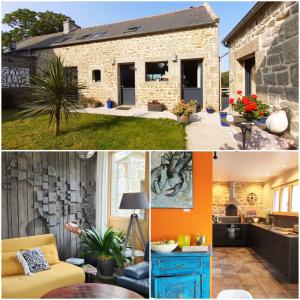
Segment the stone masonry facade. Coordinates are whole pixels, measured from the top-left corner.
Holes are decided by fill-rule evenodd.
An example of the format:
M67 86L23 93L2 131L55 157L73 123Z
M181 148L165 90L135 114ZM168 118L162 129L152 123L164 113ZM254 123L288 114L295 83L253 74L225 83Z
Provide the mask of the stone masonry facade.
M203 59L203 106L207 103L213 103L218 110L219 100L219 27L218 22L214 23L216 24L193 29L147 35L142 36L89 43L33 51L32 55L36 56L38 65L42 64L48 57L59 56L63 59L66 65L78 68L78 81L88 88L81 93L87 97L91 97L105 104L105 101L109 98L120 104L119 83L119 64L126 63L135 63L135 92L136 106L145 108L149 100L159 100L170 110L181 98L181 60L188 59ZM168 61L168 80L164 81L145 81L145 62ZM101 82L93 82L92 77L92 70L101 69ZM174 55L178 58L174 61Z
M237 182L236 185L236 204L235 204L238 208L238 215L244 214L248 211L256 210L257 215L264 216L263 205L263 194L264 182ZM213 202L212 213L214 214L225 215L225 207L229 204L229 200L230 182L213 182ZM257 197L257 201L253 204L249 204L247 200L248 193L255 193Z
M250 57L254 54L255 56L256 81L256 93L260 99L275 108L280 108L287 107L292 111L291 118L291 124L289 132L287 136L298 139L298 111L299 107L298 102L298 54L299 50L298 29L298 2L293 2L283 1L281 2L269 2L247 22L243 26L229 41L230 77L230 96L235 98L237 90L244 90L245 72L243 63L243 59Z

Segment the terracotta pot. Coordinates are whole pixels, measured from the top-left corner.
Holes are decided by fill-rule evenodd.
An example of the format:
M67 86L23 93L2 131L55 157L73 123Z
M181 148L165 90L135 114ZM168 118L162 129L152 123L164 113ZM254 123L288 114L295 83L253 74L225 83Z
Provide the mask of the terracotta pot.
M177 116L177 121L181 123L188 124L189 124L189 116L183 115L179 116Z

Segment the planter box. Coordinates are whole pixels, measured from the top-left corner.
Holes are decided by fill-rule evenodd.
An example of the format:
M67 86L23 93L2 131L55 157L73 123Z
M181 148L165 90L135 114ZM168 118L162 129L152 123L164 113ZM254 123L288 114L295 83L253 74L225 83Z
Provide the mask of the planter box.
M211 108L206 108L206 112L210 114L214 113L215 111L215 109Z
M148 111L155 111L159 112L163 111L164 105L162 104L148 104Z
M191 117L183 115L181 116L177 116L177 120L178 122L186 124L186 125L189 124L189 118Z
M228 114L227 112L220 112L220 116L221 124L223 127L228 127L231 125L227 122L226 118Z

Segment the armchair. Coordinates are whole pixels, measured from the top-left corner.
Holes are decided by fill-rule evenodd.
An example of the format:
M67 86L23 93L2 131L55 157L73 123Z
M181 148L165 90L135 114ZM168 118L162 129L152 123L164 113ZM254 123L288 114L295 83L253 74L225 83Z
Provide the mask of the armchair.
M147 298L149 297L149 243L147 243L145 251L144 261L140 263L131 266L124 269L121 274L115 277L117 285L129 289L138 293L142 295Z

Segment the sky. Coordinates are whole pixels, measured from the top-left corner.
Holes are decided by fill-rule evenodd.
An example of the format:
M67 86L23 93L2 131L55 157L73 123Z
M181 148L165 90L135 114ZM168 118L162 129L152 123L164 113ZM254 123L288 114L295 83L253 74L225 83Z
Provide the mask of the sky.
M36 11L44 11L49 10L58 13L62 13L70 17L81 27L87 27L111 23L138 18L171 12L203 4L203 2L195 1L169 2L158 2L154 1L140 2L115 2L111 1L107 2L78 2L68 1L64 2L48 1L37 1L33 2L27 1L15 1L3 1L1 10L2 18L7 13L9 13L19 8L27 8ZM220 57L229 51L221 42L222 40L235 26L251 8L256 2L241 1L237 2L218 1L209 3L215 12L220 18ZM221 70L224 71L228 70L228 55L221 60ZM5 31L10 28L3 26L1 30Z

